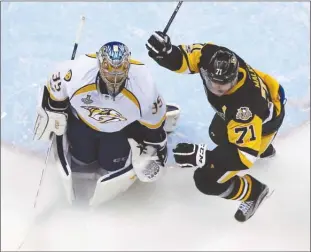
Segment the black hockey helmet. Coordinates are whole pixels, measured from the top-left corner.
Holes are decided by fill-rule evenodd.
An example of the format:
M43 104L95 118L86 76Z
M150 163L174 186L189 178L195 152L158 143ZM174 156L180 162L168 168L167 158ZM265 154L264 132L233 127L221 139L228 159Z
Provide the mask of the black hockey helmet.
M231 51L225 48L221 48L213 54L213 56L209 59L204 59L203 56L201 57L200 68L200 73L205 85L210 89L213 84L222 85L226 85L230 83L232 88L237 82L239 64L236 55Z

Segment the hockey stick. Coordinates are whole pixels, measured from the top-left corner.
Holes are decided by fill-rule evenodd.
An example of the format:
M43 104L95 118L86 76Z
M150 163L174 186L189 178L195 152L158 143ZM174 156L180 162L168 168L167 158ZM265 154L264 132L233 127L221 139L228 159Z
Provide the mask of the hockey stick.
M71 60L74 60L78 46L78 42L79 42L82 31L82 29L84 25L85 21L85 17L83 16L82 15L80 25L77 32L76 37L76 38L73 51L72 53Z
M184 1L179 1L178 4L175 9L171 17L163 31L163 34L165 34L169 31L168 30L170 27L175 17L179 10L179 9L181 6L183 2Z
M40 191L41 186L43 179L47 166L48 159L50 155L50 152L54 143L55 139L57 140L55 141L62 143L62 136L56 136L54 133L52 136L50 145L47 151L46 157L45 160L45 164L42 170L42 171L38 188L34 202L34 208L36 208L36 205L37 201ZM83 26L85 21L85 17L83 16L82 15L81 20L76 36L76 38L73 51L72 54L71 59L72 61L75 57L78 46L78 44L82 31ZM18 250L20 250L24 244L29 234L30 234L32 223L27 233L24 238L21 242L18 247Z
M51 150L56 136L56 142L62 142L62 136L57 136L54 134L53 133L51 140L51 142L46 155L44 169L43 167L42 171L38 188L35 199L34 204L34 208L36 208L37 201L39 194L43 177L44 176L47 165L48 160L50 153ZM78 46L78 45L82 31L85 21L85 17L83 16L82 15L79 27L76 34L76 37L72 54L71 59L72 60L74 60Z

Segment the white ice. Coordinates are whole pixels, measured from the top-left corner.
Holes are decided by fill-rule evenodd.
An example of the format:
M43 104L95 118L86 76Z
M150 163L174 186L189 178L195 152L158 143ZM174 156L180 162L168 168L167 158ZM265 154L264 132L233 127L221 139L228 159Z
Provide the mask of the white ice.
M36 210L32 206L35 196L44 160L21 151L4 146L1 147L2 155L1 165L2 169L1 184L2 188L1 230L2 228L1 246L3 250L16 250L24 239L22 250L185 250L303 250L310 250L310 123L306 123L295 130L278 138L275 143L277 154L274 158L260 161L251 169L251 174L275 190L271 197L265 201L252 218L243 224L236 221L233 216L238 206L237 202L204 195L197 191L192 180L193 169L169 168L167 174L162 180L152 184L137 183L123 195L96 209L91 209L82 200L72 206L68 205L64 197L63 191L53 167L48 168Z

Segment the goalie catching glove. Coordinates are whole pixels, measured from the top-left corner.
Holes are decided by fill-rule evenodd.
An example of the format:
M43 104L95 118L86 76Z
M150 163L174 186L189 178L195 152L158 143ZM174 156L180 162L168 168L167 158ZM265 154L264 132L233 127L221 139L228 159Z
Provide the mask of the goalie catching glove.
M202 167L206 164L207 158L207 147L205 144L201 144L197 145L198 144L179 143L173 151L175 160L178 165L183 168L194 167Z
M163 175L164 171L164 167L166 163L168 154L167 147L167 141L166 136L163 141L159 143L155 143L144 141L142 143L135 146L136 150L136 156L134 153L133 156L132 163L136 174L139 180L143 182L153 182L159 179Z

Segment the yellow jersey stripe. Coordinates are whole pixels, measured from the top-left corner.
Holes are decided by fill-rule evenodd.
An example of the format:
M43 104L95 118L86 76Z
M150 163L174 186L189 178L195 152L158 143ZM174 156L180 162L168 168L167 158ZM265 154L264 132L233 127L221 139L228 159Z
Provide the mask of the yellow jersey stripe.
M224 183L236 175L239 171L229 171L225 173L222 177L217 180L217 183Z
M182 65L180 69L175 71L175 72L180 73L182 73L188 70L191 73L193 73L192 69L191 71L189 60L188 55L185 50L183 45L178 47L179 48L183 56L182 63Z
M141 107L139 101L135 95L127 89L126 88L122 88L124 89L121 92L121 93L133 102L138 108L140 112L140 116L142 116Z
M244 186L244 181L240 176L239 180L240 178L240 185L239 189L237 193L234 197L231 198L231 200L236 200L241 194L243 190Z
M242 72L243 74L243 78L231 89L226 93L226 95L234 93L234 92L242 86L245 82L246 77L247 75L245 69L244 69L240 67L239 68L239 72Z
M71 99L76 95L77 95L88 92L92 91L97 90L96 84L94 83L90 84L89 84L85 86L84 86L76 91L72 96L70 99Z
M238 153L241 161L247 168L250 168L253 164L255 161L255 157L249 154L238 149Z
M160 127L166 118L166 114L165 114L158 123L154 124L150 124L145 122L139 121L141 124L151 129L155 129Z
M267 74L256 69L254 69L254 70L259 77L261 78L268 89L273 103L275 105L276 111L276 116L280 116L279 115L281 112L281 107L282 105L280 101L279 92L279 87L280 85L278 81L273 77L268 74Z
M144 65L144 64L136 60L132 59L129 60L130 64L139 65Z
M247 201L247 200L249 197L251 193L252 189L252 182L251 178L247 175L243 177L247 180L247 181L249 185L248 186L248 191L244 198L243 197L242 201Z
M91 53L89 54L84 54L88 57L93 58L97 58L97 57L96 53Z

